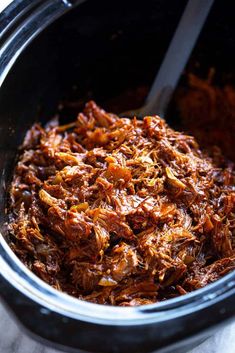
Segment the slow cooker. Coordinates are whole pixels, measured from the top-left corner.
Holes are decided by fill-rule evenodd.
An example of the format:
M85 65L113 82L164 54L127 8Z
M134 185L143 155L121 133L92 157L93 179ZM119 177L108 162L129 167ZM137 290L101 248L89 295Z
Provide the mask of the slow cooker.
M56 113L60 102L71 102L70 107L92 98L105 107L108 102L126 90L132 90L139 86L148 87L151 83L163 57L186 3L182 0L176 2L160 0L151 0L147 1L129 0L110 1L106 0L15 0L0 16L0 167L1 175L0 180L1 196L0 211L1 230L0 243L0 294L4 303L28 332L37 339L68 352L127 353L162 352L185 352L209 337L219 326L224 325L235 317L235 272L231 273L210 285L186 295L160 303L137 307L111 307L84 302L53 289L28 270L14 254L8 245L7 224L7 191L11 179L18 148L27 129L37 120L45 122ZM231 2L224 3L216 1L188 64L188 69L204 74L211 65L219 72L219 80L233 80L235 56L235 28L234 17L235 4ZM66 113L62 113L61 118L66 120Z

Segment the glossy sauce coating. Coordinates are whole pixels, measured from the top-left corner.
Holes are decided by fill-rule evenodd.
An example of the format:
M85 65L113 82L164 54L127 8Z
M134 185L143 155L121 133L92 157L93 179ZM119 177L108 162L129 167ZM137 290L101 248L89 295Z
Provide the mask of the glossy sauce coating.
M233 164L226 161L217 149L210 157L200 149L194 138L173 130L158 116L147 116L142 120L122 118L104 111L92 101L87 103L83 112L79 113L75 122L61 127L55 119L44 128L37 124L28 131L21 149L21 155L15 170L10 192L10 220L11 246L23 262L42 279L54 287L84 300L102 304L130 306L152 303L181 295L211 283L235 268L234 216L235 198Z

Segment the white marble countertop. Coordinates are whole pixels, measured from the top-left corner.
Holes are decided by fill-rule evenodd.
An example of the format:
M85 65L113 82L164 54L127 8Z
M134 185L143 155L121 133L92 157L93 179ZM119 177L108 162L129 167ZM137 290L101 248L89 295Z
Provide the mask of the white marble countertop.
M44 347L40 344L35 342L30 338L25 335L22 331L16 324L14 320L0 303L0 353L55 353L59 351ZM199 346L191 351L190 353L235 353L235 322L217 332L215 335ZM13 0L0 0L0 13L9 3Z
M0 12L9 4L13 1L11 0L0 0Z

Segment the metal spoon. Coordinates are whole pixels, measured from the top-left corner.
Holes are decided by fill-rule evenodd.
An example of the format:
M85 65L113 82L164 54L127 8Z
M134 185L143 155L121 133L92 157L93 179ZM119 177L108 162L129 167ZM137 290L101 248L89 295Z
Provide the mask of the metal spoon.
M163 61L153 83L145 102L144 106L138 109L127 111L121 115L128 116L137 116L142 117L148 115L154 115L158 114L163 118L171 97L173 93L184 68L196 43L198 37L208 15L214 0L189 0L186 6L177 28L166 53Z

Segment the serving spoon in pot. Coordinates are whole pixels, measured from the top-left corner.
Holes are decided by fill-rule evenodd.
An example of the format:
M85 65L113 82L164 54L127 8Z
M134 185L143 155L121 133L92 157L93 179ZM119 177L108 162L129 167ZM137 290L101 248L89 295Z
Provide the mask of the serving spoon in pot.
M145 103L141 108L134 110L130 110L122 113L122 116L132 116L142 117L148 115L155 115L157 114L164 117L169 102L192 51L210 10L214 0L188 0L188 2L166 53L162 63L146 99Z

